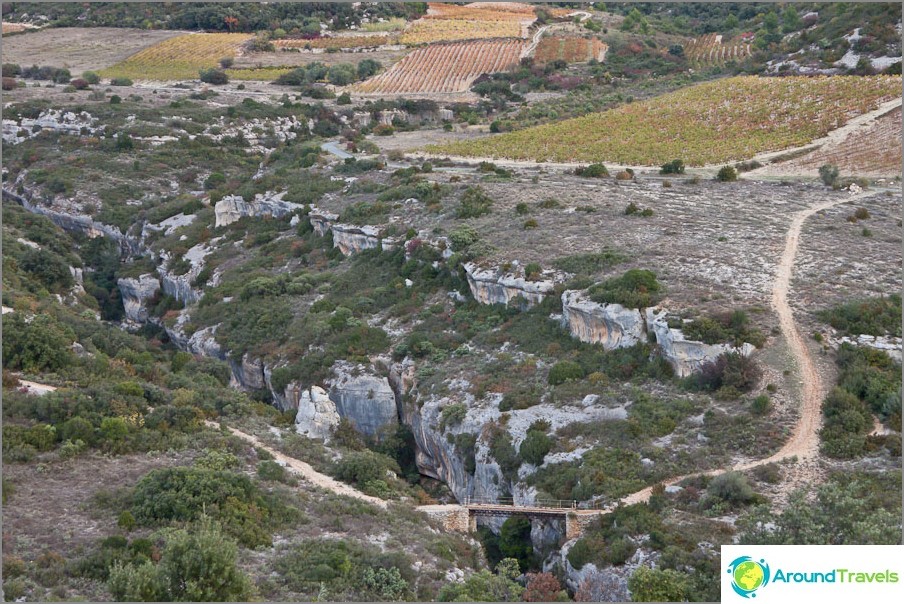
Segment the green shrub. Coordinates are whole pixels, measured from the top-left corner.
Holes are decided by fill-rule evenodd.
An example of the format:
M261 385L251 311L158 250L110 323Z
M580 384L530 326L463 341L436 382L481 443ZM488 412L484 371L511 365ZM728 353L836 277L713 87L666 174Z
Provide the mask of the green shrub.
M520 457L527 463L538 466L542 464L545 457L552 448L553 441L544 431L534 430L529 430L519 449Z
M237 547L235 541L224 536L218 524L204 517L198 530L177 529L168 535L159 564L147 560L140 564L124 566L120 563L114 566L110 572L108 587L116 600L123 601L247 601L252 593L251 582L237 566Z
M902 303L900 294L892 294L888 296L862 299L819 312L818 317L845 335L854 336L864 334L878 336L890 335L898 337L902 336Z
M732 182L737 181L738 177L737 172L734 167L730 166L723 166L719 171L716 178L720 182Z
M837 183L839 175L839 170L836 166L829 164L819 167L819 175L822 182L827 186L832 186Z
M472 225L459 225L449 233L449 238L451 245L453 251L459 252L464 250L479 240L479 233Z
M536 566L536 562L531 539L531 522L526 516L514 515L506 519L501 526L498 543L500 554L505 558L510 558L518 561L521 572L525 572Z
M754 491L747 482L746 478L740 472L727 472L717 476L712 479L707 487L707 492L708 496L718 501L721 501L733 506L738 505L745 505L754 501L756 497Z
M660 174L685 174L685 167L684 162L680 159L676 159L662 165L660 170Z
M367 450L348 454L339 461L336 468L336 477L341 480L350 484L363 485L377 481L386 481L388 471L397 474L401 473L399 466L393 459L387 456L373 451Z
M456 217L460 219L477 218L491 212L491 208L494 202L480 186L466 188L462 196L460 204L456 212Z
M623 262L627 259L624 255L614 251L604 250L599 252L573 255L556 259L552 265L559 269L579 276L586 275L593 275L619 263Z
M599 178L609 176L609 172L605 165L598 163L592 164L585 167L579 167L575 169L575 175L588 178Z
M575 361L558 361L550 370L548 377L548 383L554 386L559 385L571 380L579 380L584 378L585 374L584 369Z
M466 403L454 403L444 407L441 412L440 417L440 430L445 431L447 427L460 425L465 418L468 410Z
M199 78L201 82L216 85L226 85L229 81L229 77L223 70L214 68L202 69L199 73Z
M628 585L633 600L641 602L656 602L687 601L691 594L691 583L690 578L687 574L671 569L652 569L647 566L639 566L629 578Z
M609 279L588 289L591 299L600 303L619 304L628 308L642 308L655 305L661 298L662 287L658 282L654 273L647 270L631 269L619 277Z
M133 82L129 78L119 77L117 78L112 78L110 82L110 86L132 86Z
M30 372L57 371L70 364L73 358L69 347L75 338L74 334L68 327L57 322L51 315L39 314L27 322L23 314L17 312L4 318L4 332L2 340L3 362L5 368Z
M188 522L197 520L206 512L222 522L226 531L248 547L271 544L270 533L272 528L294 517L293 510L263 495L247 476L226 471L218 471L199 468L175 467L154 470L145 475L135 486L132 512L139 525L157 525L174 521Z
M761 347L765 342L765 336L757 329L750 325L747 314L739 309L730 313L724 313L713 316L705 316L681 325L681 329L687 339L702 341L707 344L729 343L735 346L741 346L745 342L750 343L757 347Z
M275 461L269 460L265 460L258 463L257 468L257 475L261 480L285 483L290 482L290 475L284 467Z

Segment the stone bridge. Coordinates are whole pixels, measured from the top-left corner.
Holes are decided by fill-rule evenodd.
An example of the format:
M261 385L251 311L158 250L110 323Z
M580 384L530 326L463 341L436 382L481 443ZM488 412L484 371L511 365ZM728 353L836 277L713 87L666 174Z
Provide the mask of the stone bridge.
M503 499L496 501L484 501L468 500L459 504L420 505L417 509L437 521L448 531L467 533L477 531L477 516L502 516L523 515L529 518L565 518L565 536L568 541L580 537L586 528L594 519L611 511L608 507L592 507L582 503L580 508L576 502L560 500L538 500L529 505L516 504L512 499Z

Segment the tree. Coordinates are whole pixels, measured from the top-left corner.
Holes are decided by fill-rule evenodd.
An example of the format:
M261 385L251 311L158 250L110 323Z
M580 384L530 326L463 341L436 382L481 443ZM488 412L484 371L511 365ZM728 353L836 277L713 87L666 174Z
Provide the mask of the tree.
M352 101L349 92L343 92L337 99L337 105L348 105L352 103Z
M557 362L550 370L548 376L548 383L554 386L559 385L571 380L579 380L583 378L585 374L584 370L577 362L565 360Z
M520 456L524 461L533 465L541 465L546 455L552 448L552 440L544 431L538 430L529 430L519 449Z
M357 78L362 80L370 77L378 73L382 68L381 63L373 59L364 59L357 65Z
M820 178L825 185L830 186L835 185L839 176L839 170L836 166L829 164L825 164L819 168L819 174Z
M57 322L52 316L45 314L38 314L30 321L26 321L22 313L14 313L11 318L4 318L4 331L2 341L3 363L6 368L23 370L29 372L56 371L67 365L71 359L70 345L75 338L70 329Z
M803 26L802 21L797 11L792 4L788 4L782 14L782 29L785 34L797 31Z
M521 571L525 571L535 564L534 554L531 539L531 522L526 516L514 515L505 520L500 530L499 545L500 552L504 558L517 560Z
M764 18L761 28L757 35L756 46L761 49L765 49L772 45L781 41L782 36L779 32L779 20L778 16L774 11L770 11Z
M20 260L20 268L33 275L49 290L53 292L60 292L72 286L74 281L68 265L56 255L44 249L28 249Z
M640 566L632 575L628 581L628 587L631 593L632 600L642 602L675 602L686 601L689 596L690 581L687 575L678 571L670 569L663 570L655 569L645 566Z
M327 78L330 83L336 86L345 86L352 83L356 80L357 73L353 65L347 64L339 64L330 67L327 74Z
M542 602L563 601L567 601L567 596L557 578L549 572L542 573L528 573L526 576L527 581L525 591L523 595L524 601L529 602Z

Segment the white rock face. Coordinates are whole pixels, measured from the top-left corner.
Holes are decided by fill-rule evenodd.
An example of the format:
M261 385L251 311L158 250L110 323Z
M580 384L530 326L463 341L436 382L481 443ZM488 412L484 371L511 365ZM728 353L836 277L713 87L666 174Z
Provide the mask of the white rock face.
M601 304L588 299L582 291L565 291L562 296L563 313L564 319L572 336L584 342L601 344L607 350L633 346L646 340L646 330L643 316L639 309L628 309L618 304Z
M339 416L348 419L358 431L369 436L379 436L398 424L398 411L394 393L387 378L374 375L369 369L339 361L333 369L334 378L329 381L329 397L335 404Z
M285 193L275 194L269 192L262 195L258 194L252 201L246 202L241 196L235 195L226 196L215 204L215 226L217 227L229 225L247 216L259 217L263 216L279 218L303 208L300 204L283 201L282 198Z
M79 135L84 131L87 135L94 136L103 133L105 125L95 126L98 120L86 112L77 113L55 109L47 109L36 118L22 118L20 122L4 119L2 123L2 139L5 144L18 144L38 134L45 129L64 134Z
M145 274L135 278L120 278L117 282L123 301L126 318L130 321L136 323L145 323L148 318L148 310L145 304L146 300L153 298L161 287L159 280L152 274Z
M340 417L336 405L322 388L313 385L311 388L303 390L299 398L298 409L296 417L296 432L315 438L328 439L335 427L339 425ZM291 383L287 390L292 387Z
M362 251L366 249L375 249L379 247L381 242L379 235L381 230L377 227L368 225L362 226L343 224L331 224L331 228L333 235L333 245L340 250L343 255L348 256Z
M312 206L309 215L309 219L314 230L319 236L325 236L331 229L333 224L339 219L339 215L337 214L322 210Z
M735 347L728 344L716 344L712 345L698 341L686 340L682 330L670 328L665 319L666 311L647 308L646 313L647 324L655 335L662 357L672 366L675 373L678 377L685 377L700 371L704 364L713 361L721 355L727 353L737 353L748 357L756 348L747 342L740 347Z
M474 298L481 304L502 304L507 305L514 299L519 297L523 299L521 306L525 309L540 303L549 295L553 293L556 281L554 277L548 273L544 274L545 279L533 281L508 273L504 273L500 270L486 269L480 267L474 263L466 263L464 267L471 292Z

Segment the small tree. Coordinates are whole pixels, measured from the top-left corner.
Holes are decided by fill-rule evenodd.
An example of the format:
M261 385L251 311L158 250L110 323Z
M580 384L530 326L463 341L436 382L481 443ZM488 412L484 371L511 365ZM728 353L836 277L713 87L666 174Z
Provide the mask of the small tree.
M100 78L98 74L92 71L86 71L82 74L82 78L86 81L91 85L96 85L100 83Z
M660 170L660 174L685 174L685 167L684 162L680 159L674 159L672 161L662 165Z
M348 105L352 103L352 101L349 92L343 92L337 99L337 105Z
M542 573L529 573L525 576L527 577L526 587L523 597L525 602L541 602L564 601L563 595L567 596L563 591L559 580L551 573L546 572Z
M227 69L233 66L234 62L234 58L230 56L226 56L219 59L219 64L222 69Z
M226 85L229 81L228 75L220 69L211 68L209 69L204 69L199 72L199 77L202 82L214 85Z
M538 430L529 430L519 449L519 454L524 461L533 465L541 465L545 457L552 448L552 440L545 432Z
M839 175L839 170L836 166L829 164L825 164L819 168L819 176L823 183L828 186L834 186L838 179Z
M553 386L562 384L570 380L578 380L583 378L585 374L583 369L577 362L565 360L557 362L550 370L548 377L548 383Z
M732 182L737 181L738 176L735 168L731 166L723 166L719 171L717 175L717 180L721 182Z

